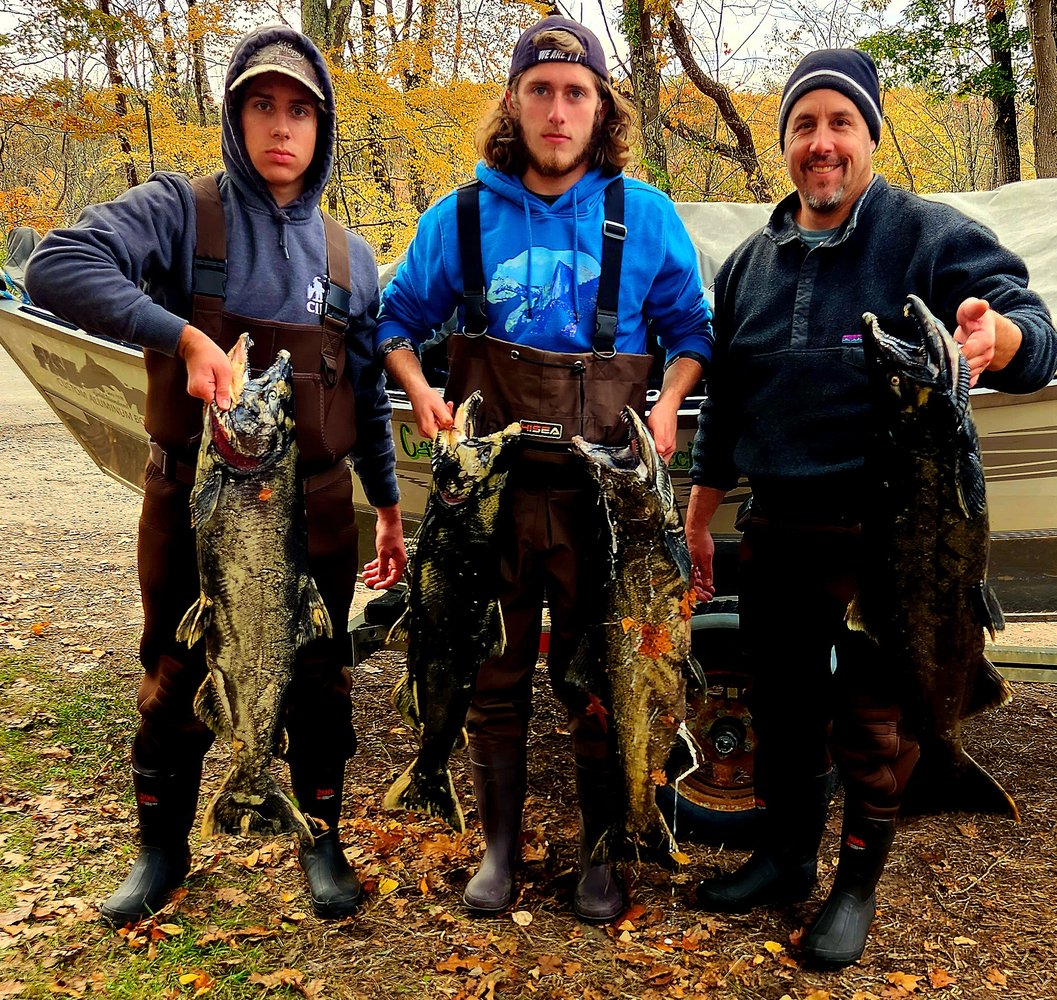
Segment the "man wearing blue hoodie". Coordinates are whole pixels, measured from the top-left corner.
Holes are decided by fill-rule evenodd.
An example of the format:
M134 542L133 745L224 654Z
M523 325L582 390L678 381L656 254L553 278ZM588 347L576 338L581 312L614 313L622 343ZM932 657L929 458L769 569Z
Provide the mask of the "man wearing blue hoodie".
M141 720L131 753L141 846L131 874L101 908L104 919L117 927L156 911L189 871L189 833L196 809L203 758L214 736L195 715L192 701L207 671L201 643L189 650L175 639L177 621L200 594L189 505L204 399L228 407L231 369L225 352L244 330L252 335L251 365L263 370L281 348L290 351L296 374L297 436L309 532L309 565L339 635L303 646L287 697L288 758L295 795L319 835L299 853L317 916L333 918L354 912L362 890L345 857L337 833L346 760L356 748L341 628L348 618L359 559L348 455L378 516L371 584L386 588L400 577L405 563L388 400L373 348L378 292L376 263L367 244L320 211L319 200L331 172L336 120L330 75L323 57L308 38L282 25L254 30L238 42L227 71L222 112L223 172L191 182L182 175L159 173L111 202L87 208L73 227L48 233L30 262L26 278L32 300L87 329L142 346L148 374L146 425L152 440L138 540L138 563L145 622L140 651L145 674L137 696Z
M452 406L478 388L484 396L480 422L485 433L519 420L522 445L508 484L508 509L500 532L502 605L507 633L507 651L482 667L467 721L473 777L486 850L480 869L465 888L464 901L475 912L496 913L511 903L525 789L527 729L544 599L550 610L549 669L556 692L569 709L581 817L581 872L573 907L580 919L606 922L621 913L625 899L609 864L591 864L591 850L604 830L621 816L622 800L610 734L563 678L582 634L590 577L585 567L596 528L596 495L569 450L572 435L611 444L627 440L620 414L625 404L644 412L649 363L647 324L668 356L663 385L647 421L662 457L674 452L678 407L699 381L711 350L712 330L692 244L669 199L655 188L623 176L633 111L612 87L600 41L580 23L552 15L524 31L513 52L507 90L478 135L476 181L443 198L424 214L405 260L384 292L376 340L389 372L406 390L420 431L427 439L452 423ZM458 307L459 331L448 340L449 374L443 399L426 381L417 351Z

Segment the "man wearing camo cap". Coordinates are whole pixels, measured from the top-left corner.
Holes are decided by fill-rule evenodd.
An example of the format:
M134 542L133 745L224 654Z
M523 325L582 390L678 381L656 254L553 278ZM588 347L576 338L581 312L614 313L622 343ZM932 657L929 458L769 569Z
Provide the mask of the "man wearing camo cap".
M377 266L368 244L320 211L320 198L333 166L336 115L326 60L307 37L283 25L253 30L237 44L228 69L222 111L223 172L190 182L182 175L160 172L112 202L87 208L74 226L48 234L31 261L26 280L34 301L78 324L143 347L148 370L147 428L152 438L137 549L145 624L140 649L144 674L138 693L140 723L131 752L141 847L130 876L101 906L102 918L118 927L157 911L190 870L189 833L194 822L204 755L214 738L192 707L206 670L201 642L189 649L174 638L179 618L200 595L189 503L204 399L227 409L232 373L225 351L244 330L251 333L250 364L263 371L281 348L289 351L294 365L299 469L304 482L310 568L334 625L335 635L302 645L286 699L287 758L297 804L313 826L316 841L298 852L316 915L331 919L354 913L363 893L337 839L345 766L355 747L342 629L347 621L359 562L348 455L378 515L372 583L385 588L399 579L405 562L388 400L371 341L378 301ZM255 830L269 821L248 808L241 818Z

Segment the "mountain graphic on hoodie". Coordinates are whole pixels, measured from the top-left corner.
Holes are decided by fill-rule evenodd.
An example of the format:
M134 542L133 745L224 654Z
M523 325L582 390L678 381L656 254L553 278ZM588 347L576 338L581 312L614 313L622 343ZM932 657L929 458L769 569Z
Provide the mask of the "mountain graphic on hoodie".
M521 300L508 316L506 323L508 334L515 342L523 342L542 330L572 342L575 337L577 322L574 294L575 276L572 267L559 259L555 264L549 282L528 290L521 284L517 298ZM579 311L581 316L594 314L598 291L599 278L595 276L579 286ZM530 294L532 303L531 316L524 304Z

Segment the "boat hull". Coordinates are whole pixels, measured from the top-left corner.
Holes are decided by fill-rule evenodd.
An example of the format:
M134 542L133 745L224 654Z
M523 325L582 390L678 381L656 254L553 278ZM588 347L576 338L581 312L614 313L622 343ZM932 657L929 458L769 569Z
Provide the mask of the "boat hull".
M1032 613L1057 610L1057 379L1042 390L1024 397L974 389L971 401L980 437L988 492L992 540L990 578L1007 613ZM36 308L2 300L0 304L0 342L93 461L104 472L130 488L140 491L148 444L143 419L146 391L146 374L141 350L86 333ZM417 433L410 406L401 392L392 392L393 426L402 509L409 535L422 515L430 483L429 443ZM748 490L743 487L728 494L713 524L720 552L716 579L721 593L734 593L733 568L737 538L733 524L735 511ZM697 400L689 399L680 414L677 450L670 463L673 482L684 509L689 495L690 449L696 427ZM358 513L364 538L373 538L373 513L356 480Z

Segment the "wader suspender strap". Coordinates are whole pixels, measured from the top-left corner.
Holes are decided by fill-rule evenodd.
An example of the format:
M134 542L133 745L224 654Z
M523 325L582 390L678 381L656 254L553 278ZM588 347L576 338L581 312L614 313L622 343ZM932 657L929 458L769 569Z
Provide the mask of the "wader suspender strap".
M193 178L192 185L196 200L196 245L193 266L193 321L214 340L220 335L226 282L226 228L223 210L215 175ZM325 212L321 211L326 241L328 277L323 310L323 335L321 373L328 387L336 383L339 354L343 349L350 308L350 268L347 239L344 227Z
M196 202L196 240L192 286L192 321L215 341L220 336L226 281L226 226L215 175L194 178L191 182Z
M328 273L323 312L323 325L324 329L321 364L321 374L328 388L335 385L339 368L338 361L344 346L349 317L351 280L347 236L344 227L328 214L321 210L326 238L327 262Z
M480 182L475 180L459 186L457 190L457 223L463 279L463 294L464 312L463 333L468 336L479 336L487 331L487 321L485 310L485 285L482 260L479 197Z
M592 347L595 354L601 357L612 357L615 353L615 335L617 327L619 290L623 248L627 233L624 223L624 186L622 177L618 177L606 187L604 195L604 212L602 254L596 312L596 329Z
M607 358L615 355L615 339L623 247L627 232L624 222L624 186L622 177L618 177L606 187L604 194L603 242L596 315L596 325L592 348L596 355ZM463 297L464 311L463 334L477 337L486 331L485 298L486 293L482 259L479 198L480 181L474 180L457 188L457 219L463 280Z

